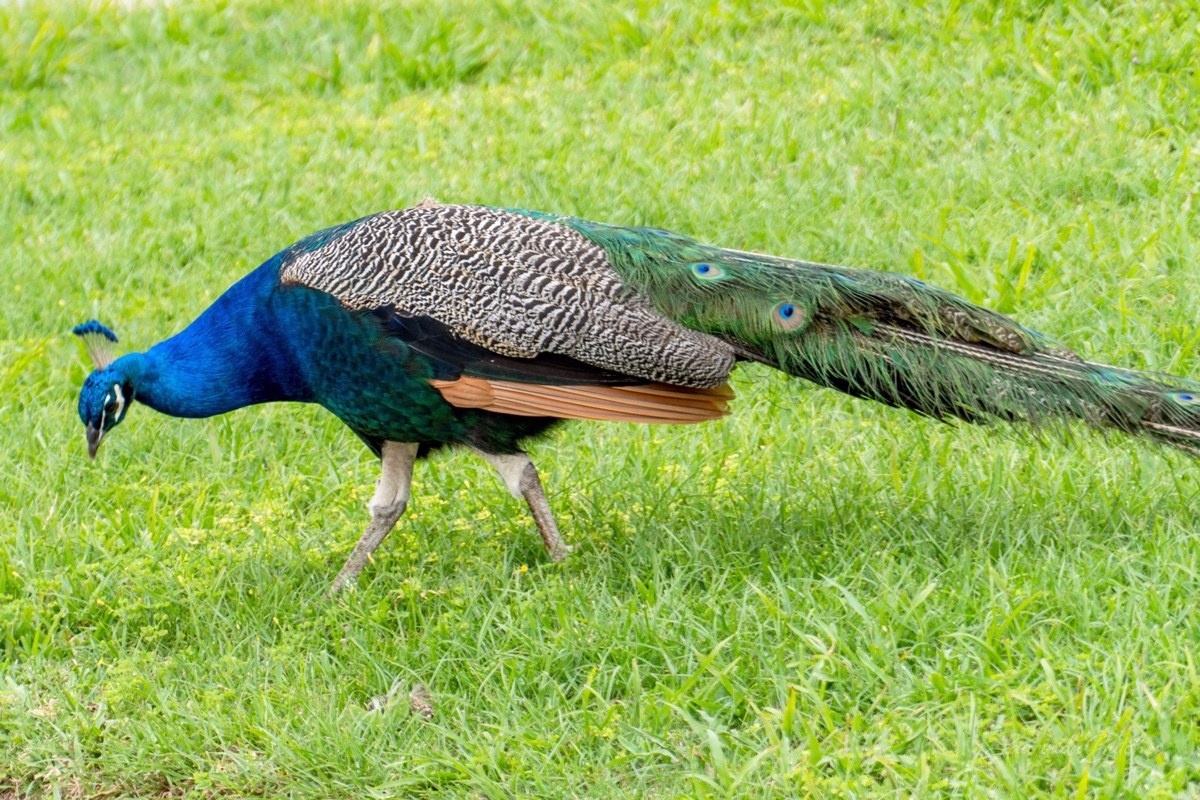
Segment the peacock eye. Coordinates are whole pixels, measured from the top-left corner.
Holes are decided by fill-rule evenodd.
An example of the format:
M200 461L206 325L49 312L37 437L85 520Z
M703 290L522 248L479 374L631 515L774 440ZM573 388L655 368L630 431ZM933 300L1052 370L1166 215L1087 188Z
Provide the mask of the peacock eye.
M722 277L724 273L722 269L716 265L708 263L696 263L691 266L691 270L694 276L701 279L714 279Z
M106 415L110 415L114 417L122 411L125 403L124 393L120 384L114 384L111 391L105 397L104 411Z
M785 330L795 330L801 327L805 324L805 315L802 309L793 303L784 301L778 304L774 307L773 312L776 323Z

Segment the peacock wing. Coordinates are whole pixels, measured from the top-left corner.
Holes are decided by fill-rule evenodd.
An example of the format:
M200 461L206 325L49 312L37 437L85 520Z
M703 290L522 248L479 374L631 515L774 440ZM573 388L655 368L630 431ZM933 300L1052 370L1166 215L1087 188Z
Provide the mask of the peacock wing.
M280 281L326 291L351 310L370 311L387 308L400 317L427 317L444 325L453 335L503 357L531 359L546 353L563 355L592 366L649 381L692 387L715 387L724 383L735 362L732 346L716 337L692 330L662 314L640 295L630 290L610 264L607 251L567 226L504 210L470 206L428 204L404 210L386 212L359 220L317 240L316 246L297 245L284 259Z
M522 416L544 416L562 418L674 424L700 422L726 415L733 392L726 384L708 389L647 382L642 378L606 370L555 353L545 353L529 358L504 356L454 335L447 326L429 317L406 317L386 308L371 312L378 316L389 336L404 342L409 350L421 356L433 371L431 383L451 405Z
M719 339L692 331L661 315L645 300L627 289L612 269L603 250L568 228L505 211L463 206L427 205L375 215L310 237L284 254L280 281L328 292L349 310L376 315L389 333L434 366L432 384L451 405L517 415L647 422L698 422L727 414L731 390L723 383L733 365L732 347Z

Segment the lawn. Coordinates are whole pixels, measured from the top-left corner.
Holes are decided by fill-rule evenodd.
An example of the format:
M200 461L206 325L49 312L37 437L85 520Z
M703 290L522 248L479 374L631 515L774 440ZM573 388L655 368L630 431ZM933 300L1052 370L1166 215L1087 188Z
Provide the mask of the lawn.
M234 280L291 242L321 227L425 198L525 207L676 230L721 245L911 274L1013 315L1095 360L1200 377L1200 8L1182 0L692 2L589 4L536 0L68 5L0 2L0 774L0 797L451 797L1100 797L1161 798L1200 796L1200 467L1183 455L1077 429L1038 433L944 425L747 367L739 371L734 416L697 428L574 423L532 447L573 557L549 564L526 511L476 457L447 452L417 466L413 506L349 595L321 598L364 526L378 464L346 428L315 406L264 406L209 420L172 420L138 407L89 464L74 404L87 367L69 328L94 316L115 327L124 349L143 349L181 328ZM435 715L428 721L404 699L414 683L427 685ZM394 689L398 699L373 712L371 700Z

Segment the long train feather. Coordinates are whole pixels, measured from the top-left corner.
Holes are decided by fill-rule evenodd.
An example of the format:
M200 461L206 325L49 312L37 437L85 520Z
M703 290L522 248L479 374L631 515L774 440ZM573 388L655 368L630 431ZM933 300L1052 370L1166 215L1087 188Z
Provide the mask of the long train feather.
M1096 427L1144 436L1200 456L1200 382L1087 362L1060 344L993 311L975 305L944 290L899 275L818 264L707 246L680 235L654 229L615 227L564 217L542 217L564 224L601 246L624 281L648 297L660 312L692 328L731 342L740 358L762 361L794 375L857 396L908 409L939 419L956 418L979 424L994 420L1040 424L1075 418Z

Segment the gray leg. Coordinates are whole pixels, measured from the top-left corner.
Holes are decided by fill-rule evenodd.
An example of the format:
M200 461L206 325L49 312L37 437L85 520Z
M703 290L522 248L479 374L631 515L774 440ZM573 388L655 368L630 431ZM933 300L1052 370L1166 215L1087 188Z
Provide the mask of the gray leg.
M528 504L551 560L561 562L573 549L563 541L554 520L536 468L529 457L523 453L498 455L476 450L499 474L513 497L523 498Z
M329 590L331 596L347 586L352 585L374 551L391 530L405 509L410 496L412 476L418 449L417 443L402 443L387 441L382 445L382 473L374 495L368 506L372 516L370 523Z

